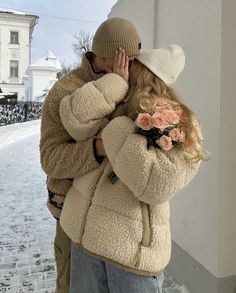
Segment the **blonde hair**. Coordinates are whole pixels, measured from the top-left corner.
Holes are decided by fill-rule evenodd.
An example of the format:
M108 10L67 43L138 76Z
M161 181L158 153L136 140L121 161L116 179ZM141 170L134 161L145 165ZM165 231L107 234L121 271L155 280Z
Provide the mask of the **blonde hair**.
M125 100L127 101L123 105L125 114L132 119L135 120L138 114L145 112L152 114L158 97L163 97L179 104L183 112L183 130L185 133L185 140L181 147L185 151L184 154L186 160L191 163L196 163L201 160L207 160L207 158L204 154L202 145L203 141L199 128L197 116L191 109L184 104L174 90L174 89L168 86L159 78L155 75L147 68L142 64L136 60L130 70L130 87L129 92Z

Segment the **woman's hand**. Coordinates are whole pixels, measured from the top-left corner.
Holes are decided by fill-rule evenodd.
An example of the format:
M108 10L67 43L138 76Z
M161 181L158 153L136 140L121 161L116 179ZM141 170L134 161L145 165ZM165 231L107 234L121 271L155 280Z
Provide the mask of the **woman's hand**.
M129 76L129 57L126 55L125 50L120 47L118 51L117 49L115 54L113 68L113 73L115 73L122 77L124 80L128 82Z

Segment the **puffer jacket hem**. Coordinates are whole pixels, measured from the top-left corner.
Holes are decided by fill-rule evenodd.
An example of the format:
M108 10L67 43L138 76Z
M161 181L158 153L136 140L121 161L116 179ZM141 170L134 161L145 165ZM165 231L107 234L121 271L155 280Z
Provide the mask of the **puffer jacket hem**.
M102 256L96 254L91 252L85 248L81 244L77 243L76 242L77 247L83 251L85 253L93 257L95 257L115 267L124 271L132 273L143 276L157 276L161 274L164 270L164 267L163 270L156 272L152 272L144 271L132 268L121 264L117 262Z

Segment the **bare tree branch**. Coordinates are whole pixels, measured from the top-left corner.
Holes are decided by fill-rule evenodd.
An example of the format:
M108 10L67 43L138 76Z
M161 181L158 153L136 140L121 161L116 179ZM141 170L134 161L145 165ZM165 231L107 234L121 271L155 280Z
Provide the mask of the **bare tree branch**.
M91 51L93 35L92 35L87 32L81 30L80 32L75 34L74 36L75 40L72 44L73 51L76 57L80 60L82 55L86 52Z
M87 32L81 30L73 36L75 40L74 41L72 44L73 51L76 57L77 61L72 65L68 65L64 62L61 64L62 68L62 70L57 74L57 78L60 79L61 78L67 73L75 68L80 63L82 55L86 52L91 51L93 35L92 35Z
M60 79L66 74L72 70L76 67L76 64L71 65L67 65L64 61L63 63L61 63L62 70L58 73L57 74L57 78Z

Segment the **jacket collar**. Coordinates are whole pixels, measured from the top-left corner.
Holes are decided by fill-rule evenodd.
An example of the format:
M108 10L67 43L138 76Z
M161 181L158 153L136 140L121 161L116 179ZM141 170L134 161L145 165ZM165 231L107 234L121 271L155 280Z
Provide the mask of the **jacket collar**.
M92 52L86 52L82 57L82 59L80 67L78 69L78 73L84 82L86 82L86 83L91 81L96 80L101 77L106 73L104 72L96 72L95 69L93 62L93 57Z

